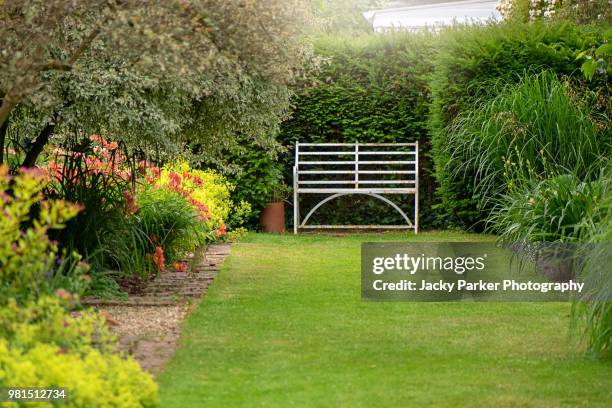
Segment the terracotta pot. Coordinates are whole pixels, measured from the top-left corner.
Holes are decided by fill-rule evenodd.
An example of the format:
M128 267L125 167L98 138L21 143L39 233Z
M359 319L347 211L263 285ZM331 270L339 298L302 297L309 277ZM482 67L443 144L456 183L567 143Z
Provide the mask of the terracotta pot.
M268 203L266 207L263 210L260 216L260 223L264 232L279 233L285 233L285 213L284 202L280 201L281 202L276 202Z

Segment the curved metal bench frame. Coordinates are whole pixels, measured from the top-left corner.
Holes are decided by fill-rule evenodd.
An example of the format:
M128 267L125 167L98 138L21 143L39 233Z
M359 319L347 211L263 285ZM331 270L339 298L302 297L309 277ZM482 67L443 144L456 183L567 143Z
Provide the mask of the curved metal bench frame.
M377 144L373 143L360 143L350 144L332 143L318 144L297 142L295 149L295 164L293 170L294 204L294 234L298 233L299 229L337 229L341 228L358 229L412 229L418 234L418 143ZM315 212L326 203L339 197L355 194L367 195L382 201L392 207L407 223L402 225L307 225L308 221ZM399 206L382 194L414 195L414 223ZM319 201L300 222L299 194L330 194ZM364 157L381 155L387 156L396 155L411 155L413 160L379 160L363 159ZM381 175L407 175L399 178L360 179L360 175L373 175L377 177ZM330 160L317 160L313 161L303 160L302 156L332 156ZM330 175L343 175L349 175L351 179L325 180L321 178ZM343 166L350 165L351 170L327 170L325 166ZM320 170L308 170L309 164L324 168ZM301 175L315 176L315 179L302 179ZM352 156L352 160L341 160L337 158ZM324 187L309 187L309 185L321 185ZM325 150L334 147L337 151ZM384 151L376 150L381 147L385 147ZM319 149L313 151L308 148Z

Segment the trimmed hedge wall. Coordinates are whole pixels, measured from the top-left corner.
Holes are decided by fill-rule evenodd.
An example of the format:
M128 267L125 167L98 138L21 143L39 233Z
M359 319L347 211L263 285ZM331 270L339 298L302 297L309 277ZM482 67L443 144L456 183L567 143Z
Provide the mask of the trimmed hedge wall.
M278 140L287 147L287 153L282 158L286 174L286 182L291 185L291 170L293 163L293 146L296 141L307 142L412 142L418 139L421 144L421 225L426 228L434 226L436 216L432 210L434 195L434 182L431 162L428 158L429 142L427 123L430 95L427 75L432 71L433 36L427 34L392 33L385 35L366 35L359 37L348 37L328 36L318 38L315 43L317 53L326 60L314 85L301 91L293 100L294 109L292 118L283 124ZM399 216L385 205L369 198L363 199L358 196L350 196L343 200L332 201L320 210L319 216L324 223L370 223L375 224L400 222ZM310 207L305 200L303 208Z
M600 119L593 117L596 122L607 123L611 113L609 76L601 75L588 82L580 70L582 61L575 59L581 51L595 49L604 42L606 26L579 26L570 22L510 22L485 26L459 26L448 28L435 35L424 33L393 33L365 35L358 37L323 36L315 41L316 52L326 60L313 85L300 89L293 99L293 117L283 124L278 140L288 151L280 157L287 185L291 184L294 142L402 142L419 140L421 147L421 225L425 228L448 227L482 230L488 213L477 206L481 199L474 192L474 174L457 175L457 161L449 160L461 150L447 135L459 113L473 111L493 97L506 85L516 83L529 74L552 71L577 94L572 97L575 103L595 107ZM355 196L325 204L318 220L327 223L386 223L399 221L397 215L383 204Z
M431 82L432 101L429 128L431 132L436 177L438 184L438 191L447 224L468 229L482 229L486 214L476 207L480 198L474 196L473 179L469 174L460 178L453 176L453 164L450 159L457 147L452 145L448 137L448 128L459 113L476 108L483 102L496 94L500 84L517 82L528 73L539 73L544 70L550 70L562 77L566 75L583 82L583 76L579 69L581 63L575 59L578 53L595 45L602 39L597 28L580 27L566 22L556 23L516 23L479 27L460 27L447 30L441 34L435 66ZM585 84L585 89L607 89L605 78Z

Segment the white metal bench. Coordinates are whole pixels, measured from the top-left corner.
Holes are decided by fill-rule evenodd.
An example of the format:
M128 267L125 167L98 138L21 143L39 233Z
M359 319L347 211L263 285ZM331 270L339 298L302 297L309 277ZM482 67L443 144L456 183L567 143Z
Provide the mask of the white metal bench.
M413 229L417 234L419 213L418 200L419 175L418 162L418 143L298 143L295 147L295 164L293 170L294 212L294 234L297 234L299 229L335 229L339 228L358 229ZM324 204L338 197L351 194L362 194L377 198L394 208L407 223L400 225L307 225L308 220ZM303 220L300 221L299 194L321 194L325 195L308 213ZM395 203L385 196L386 194L414 196L414 221Z

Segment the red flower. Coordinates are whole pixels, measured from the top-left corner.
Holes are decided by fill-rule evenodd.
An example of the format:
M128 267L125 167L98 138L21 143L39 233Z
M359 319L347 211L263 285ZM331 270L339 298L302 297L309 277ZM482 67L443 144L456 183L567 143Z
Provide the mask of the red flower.
M182 180L180 175L175 172L171 172L169 175L170 181L170 186L175 189L177 189L180 185Z
M174 269L178 272L185 272L187 268L187 264L183 262L175 262L174 265Z

